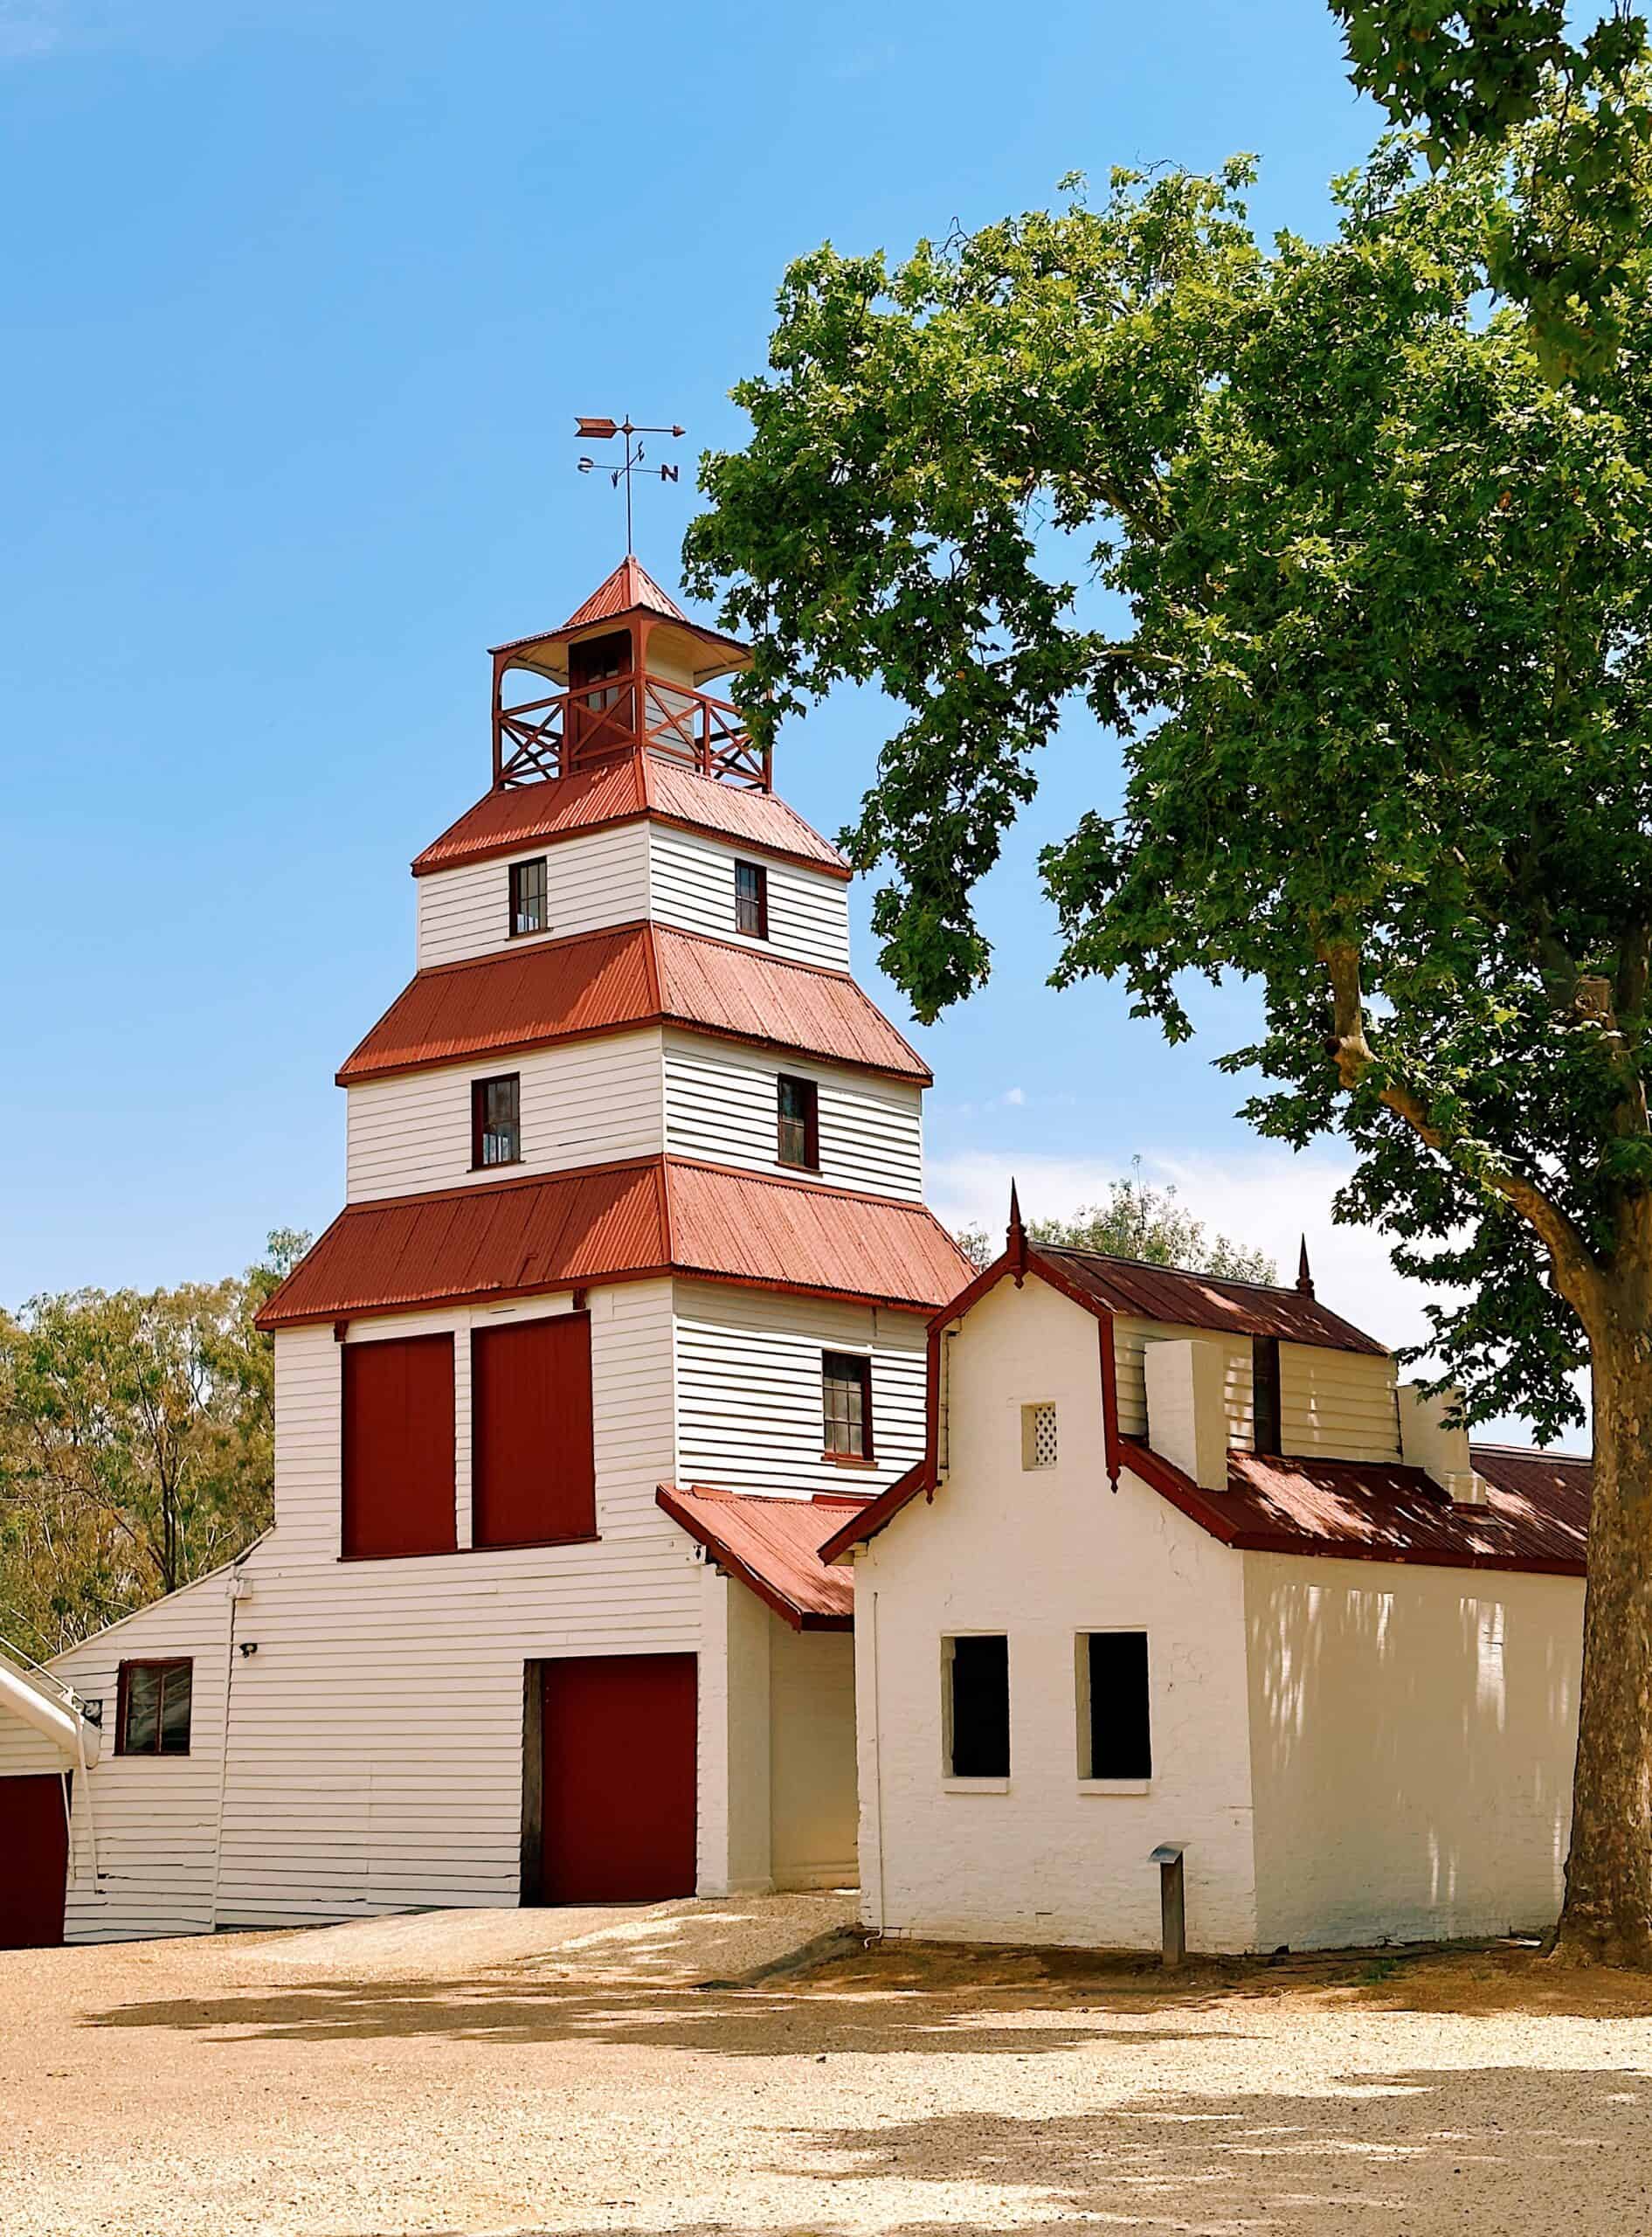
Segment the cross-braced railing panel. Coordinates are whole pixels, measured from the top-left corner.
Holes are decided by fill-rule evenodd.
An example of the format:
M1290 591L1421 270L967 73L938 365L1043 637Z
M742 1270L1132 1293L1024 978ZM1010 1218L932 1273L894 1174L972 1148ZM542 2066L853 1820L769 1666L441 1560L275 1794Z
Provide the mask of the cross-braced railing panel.
M639 748L715 779L763 791L771 790L771 757L752 740L734 705L641 670L595 684L508 706L499 701L494 710L495 788L502 788L557 778L598 766Z

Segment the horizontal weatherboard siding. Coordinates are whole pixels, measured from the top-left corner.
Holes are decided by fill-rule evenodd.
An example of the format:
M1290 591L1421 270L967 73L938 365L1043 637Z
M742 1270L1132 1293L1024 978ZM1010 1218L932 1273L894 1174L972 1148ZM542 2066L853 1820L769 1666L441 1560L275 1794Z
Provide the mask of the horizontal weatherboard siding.
M648 842L646 825L636 822L564 841L547 853L547 937L564 937L647 916ZM436 873L417 881L418 932L417 961L419 969L525 945L511 938L509 925L509 866L512 859L530 859L547 850L529 845L518 856L502 857Z
M781 1073L812 1079L818 1085L819 1179L833 1185L915 1200L923 1195L921 1105L918 1090L853 1072L671 1033L664 1042L667 1149L674 1154L778 1172L777 1082Z
M743 938L736 931L734 864L743 857L738 844L716 841L665 825L650 826L652 913L659 921L827 967L846 970L849 965L849 933L846 889L840 879L778 861L768 862L768 939Z

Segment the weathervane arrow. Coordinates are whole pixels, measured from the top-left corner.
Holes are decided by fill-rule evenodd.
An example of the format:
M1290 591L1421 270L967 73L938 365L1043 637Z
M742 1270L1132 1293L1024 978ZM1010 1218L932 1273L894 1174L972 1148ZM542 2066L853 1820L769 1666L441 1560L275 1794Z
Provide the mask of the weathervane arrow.
M619 421L605 417L578 416L575 426L577 437L589 441L608 441L621 437L625 445L624 464L610 472L611 486L617 489L624 482L626 495L626 557L632 557L633 548L632 479L646 461L643 445L632 440L645 433L657 433L680 439L687 431L681 426L638 426L627 419ZM647 470L665 482L677 483L681 476L678 466L662 463ZM593 471L597 461L583 454L577 461L577 470L583 474Z

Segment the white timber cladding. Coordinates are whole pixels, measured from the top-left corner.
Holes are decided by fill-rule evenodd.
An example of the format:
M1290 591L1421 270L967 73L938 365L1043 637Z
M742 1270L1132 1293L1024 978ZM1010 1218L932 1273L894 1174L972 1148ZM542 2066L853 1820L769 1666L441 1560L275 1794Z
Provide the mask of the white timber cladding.
M811 1061L671 1031L664 1038L666 1146L673 1153L774 1172L787 1171L778 1160L777 1082L782 1072L814 1081L818 1091L819 1179L831 1184L916 1201L923 1193L921 1094L917 1087Z
M1581 1655L1583 1585L1579 1579L1244 1553L1260 1946L1332 1947L1386 1940L1483 1936L1547 1927L1562 1899Z
M347 1090L347 1196L351 1201L402 1195L657 1154L664 1145L661 1035L657 1029L577 1042L353 1085ZM509 1073L519 1075L522 1160L506 1167L472 1168L472 1085L478 1079Z
M232 1603L227 1594L228 1572L218 1571L123 1620L55 1659L52 1670L86 1700L103 1706L100 1760L84 1780L75 1772L65 1933L74 1943L207 1932L211 1928L218 1804L223 1769L226 1668ZM123 1756L117 1753L117 1692L121 1661L176 1659L192 1660L190 1746L188 1755ZM94 1834L97 1874L92 1871Z
M550 843L529 844L512 855L433 873L417 878L417 967L424 969L498 951L531 946L538 935L512 939L509 923L509 866L543 855L547 862L547 938L568 937L648 916L649 849L646 826L637 821Z
M1281 1434L1284 1452L1368 1461L1398 1460L1400 1447L1394 1392L1396 1370L1392 1358L1282 1341L1280 1345ZM1149 1436L1143 1356L1147 1342L1187 1338L1219 1347L1222 1354L1228 1444L1248 1449L1253 1442L1252 1349L1249 1339L1121 1318L1114 1323L1121 1430L1125 1436Z
M847 971L850 958L847 885L845 881L727 841L660 823L649 825L651 913L659 922L734 941L743 947ZM762 863L767 870L767 939L741 935L736 931L734 866L740 859Z
M843 1303L742 1291L721 1285L681 1282L676 1285L680 1480L744 1492L811 1498L817 1492L875 1492L906 1470L921 1455L923 1441L925 1326L923 1316ZM820 1354L829 1349L871 1357L874 1465L847 1467L825 1458ZM834 1526L828 1513L821 1537Z
M855 1575L861 1883L867 1922L888 1933L944 1938L1154 1948L1160 1936L1158 1875L1149 1853L1162 1840L1185 1841L1189 1944L1210 1950L1252 1946L1256 1920L1247 1716L1244 1588L1240 1561L1126 1470L1114 1495L1102 1471L1100 1366L1094 1318L1033 1277L1020 1291L1005 1280L970 1311L954 1342L950 1396L951 1465L931 1501L915 1499L860 1553ZM1085 1634L1114 1629L1147 1634L1152 1778L1104 1783L1082 1778L1077 1655ZM1004 1634L1007 1641L1011 1763L1007 1780L952 1780L944 1760L944 1643L962 1633ZM1023 1468L1022 1408L1054 1403L1062 1430L1054 1466Z

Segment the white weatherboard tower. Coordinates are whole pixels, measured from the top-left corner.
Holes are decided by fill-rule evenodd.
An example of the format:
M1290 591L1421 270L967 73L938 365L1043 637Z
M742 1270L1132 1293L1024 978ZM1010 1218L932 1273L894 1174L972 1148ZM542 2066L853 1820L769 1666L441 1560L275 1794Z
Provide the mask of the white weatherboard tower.
M348 1108L347 1206L266 1309L276 1353L276 1521L249 1554L0 1690L0 1941L86 1940L346 1918L415 1906L624 1899L841 1883L856 1873L855 1757L849 1577L815 1555L831 1529L923 1454L926 1319L971 1272L922 1202L922 1063L848 976L847 866L771 789L768 761L708 684L745 663L743 648L689 620L630 556L565 624L494 653L494 785L417 862L417 974L341 1070Z

